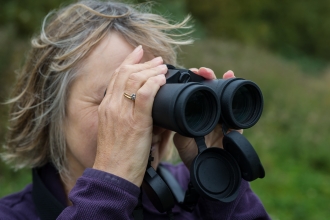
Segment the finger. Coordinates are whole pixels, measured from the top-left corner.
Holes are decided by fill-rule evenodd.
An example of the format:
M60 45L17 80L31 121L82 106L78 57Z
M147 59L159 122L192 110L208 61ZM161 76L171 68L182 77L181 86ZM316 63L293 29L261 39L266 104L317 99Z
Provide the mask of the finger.
M146 69L142 71L130 74L128 78L126 84L125 89L124 91L130 94L132 93L136 93L138 89L140 89L145 83L149 78L159 75L164 75L166 74L168 69L166 65L164 64L148 69Z
M125 59L120 66L131 65L131 64L135 64L140 62L143 56L143 51L144 53L142 46L140 45L134 49Z
M183 149L187 147L193 143L194 143L194 139L192 138L185 137L177 133L176 133L173 138L173 139L175 146L177 146L178 149Z
M111 78L108 86L106 95L109 96L113 94L113 92L114 86L118 79L120 68L124 65L126 65L130 63L136 63L140 62L143 56L143 49L141 45L140 45L134 49L126 58L120 66L116 69Z
M130 94L134 93L144 84L149 75L149 77L160 74L164 74L168 71L166 66L161 66L157 68L154 67L156 67L163 63L163 59L161 57L157 57L145 63L139 63L128 65L121 65L119 68L119 73L116 80L116 89L114 92L115 95L119 97L121 95L125 92ZM147 74L148 76L144 76L142 75ZM128 79L131 77L131 80ZM130 84L132 85L128 85L128 83Z
M223 79L225 79L234 78L235 76L233 71L232 70L228 70L227 72L223 74Z
M188 69L196 74L198 73L198 69L196 68L189 68L191 69Z
M118 68L120 72L125 73L127 72L128 74L140 72L146 69L154 68L155 67L163 64L163 60L162 57L156 57L146 62L142 63L125 64L121 64Z
M228 133L232 131L236 131L240 133L241 134L243 134L243 129L235 130L237 129L228 129L227 133Z
M198 153L198 149L195 142L193 138L191 138L185 137L177 133L176 133L173 138L173 141L175 145L182 160L189 169L192 162Z
M203 67L202 67L198 70L197 74L205 78L206 79L216 79L216 77L213 70L209 68Z
M150 116L151 121L152 110L154 99L160 87L166 83L166 80L165 75L159 75L151 77L150 77L141 88L137 91L136 96L134 112L134 118L137 120L145 120L146 115Z

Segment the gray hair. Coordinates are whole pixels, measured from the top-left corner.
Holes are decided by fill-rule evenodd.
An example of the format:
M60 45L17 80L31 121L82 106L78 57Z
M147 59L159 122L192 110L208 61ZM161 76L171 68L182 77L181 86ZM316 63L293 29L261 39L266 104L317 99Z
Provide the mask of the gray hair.
M148 12L148 7L141 6L137 8L123 3L109 1L105 2L97 1L81 1L48 14L44 20L40 34L32 39L32 47L25 64L20 73L13 92L13 97L7 103L11 105L9 127L6 144L4 146L5 152L1 155L5 161L12 164L14 168L33 167L39 167L51 161L61 174L68 174L66 158L66 143L63 125L66 113L66 105L69 87L78 75L79 65L103 38L113 30L119 33L134 47L142 45L145 50L155 56L161 56L165 63L176 65L176 50L179 46L192 43L189 39L184 39L187 33L182 31L190 28L187 24L189 16L183 22L172 24L161 16Z

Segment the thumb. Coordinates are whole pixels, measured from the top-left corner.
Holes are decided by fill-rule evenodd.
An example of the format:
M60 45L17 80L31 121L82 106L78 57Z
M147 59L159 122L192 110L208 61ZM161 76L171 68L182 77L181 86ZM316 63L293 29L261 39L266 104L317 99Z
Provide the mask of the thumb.
M176 133L173 138L173 141L177 149L180 156L180 157L187 167L190 168L190 165L198 153L198 149L196 144L193 138L189 138Z
M193 138L189 138L181 135L177 133L176 132L173 138L174 143L177 148L182 149L186 148L186 147L194 142L194 139Z

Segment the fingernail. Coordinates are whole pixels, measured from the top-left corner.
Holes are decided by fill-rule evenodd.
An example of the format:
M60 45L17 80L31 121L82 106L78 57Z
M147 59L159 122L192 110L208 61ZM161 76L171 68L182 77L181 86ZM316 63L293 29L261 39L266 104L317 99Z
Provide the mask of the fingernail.
M167 67L165 64L163 64L156 67L158 68L162 71L167 71L168 68Z
M162 85L166 83L165 75L157 75L156 77L160 79L162 81Z
M140 45L134 49L134 52L138 52L142 49L142 45Z
M233 75L234 76L235 76L233 71L231 70L229 70L225 73L232 73Z

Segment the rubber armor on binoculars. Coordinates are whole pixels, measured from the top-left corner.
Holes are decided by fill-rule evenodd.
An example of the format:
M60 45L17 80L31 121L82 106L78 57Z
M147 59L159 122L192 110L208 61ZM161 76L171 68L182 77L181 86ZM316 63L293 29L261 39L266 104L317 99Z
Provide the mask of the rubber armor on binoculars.
M263 106L263 99L261 91L254 82L240 78L207 80L187 69L177 69L171 65L167 65L166 84L160 88L155 98L152 113L154 125L174 131L184 136L194 138L198 148L198 153L190 167L190 175L191 189L203 197L224 202L231 202L237 197L242 178L249 181L265 177L265 172L257 154L247 139L240 133L234 130L249 128L256 124L262 114ZM155 176L147 168L143 186L151 200L159 211L163 212L174 206L174 198L172 203L166 192L159 189L159 183L155 184ZM206 146L204 136L210 133L219 124L221 124L223 135L222 146ZM183 204L183 198L176 202Z

